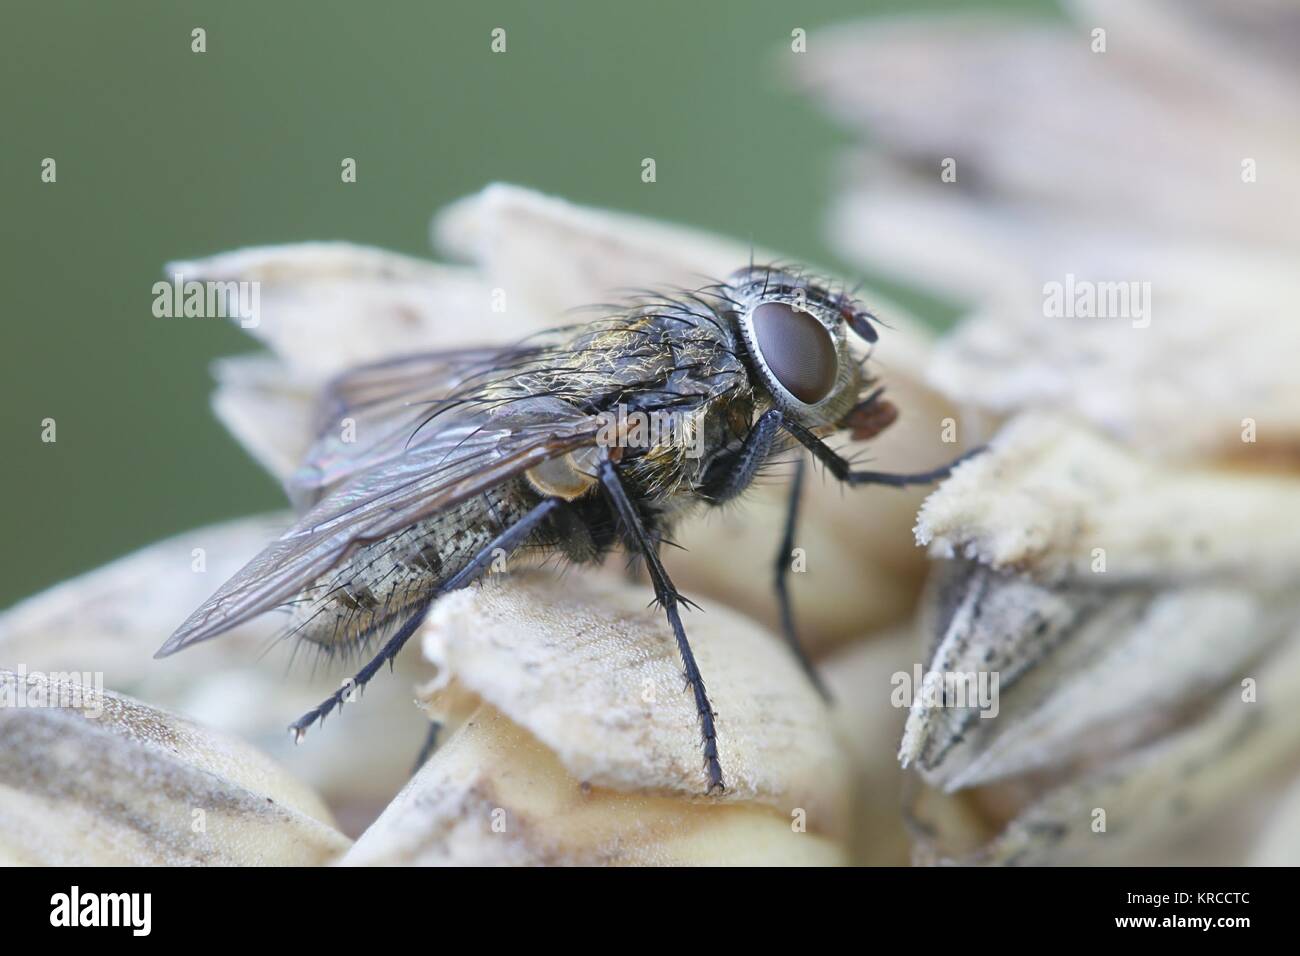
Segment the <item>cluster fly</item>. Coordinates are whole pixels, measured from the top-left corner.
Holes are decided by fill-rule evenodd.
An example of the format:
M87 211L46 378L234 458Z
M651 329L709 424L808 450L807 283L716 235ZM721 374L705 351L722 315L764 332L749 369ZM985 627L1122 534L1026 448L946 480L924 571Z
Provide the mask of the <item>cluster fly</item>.
M724 785L714 715L681 618L683 599L660 561L660 550L676 523L701 506L718 506L741 496L772 456L803 446L839 481L852 485L906 486L944 478L957 462L915 475L859 470L824 442L837 431L868 439L891 425L897 414L850 348L849 334L875 344L874 317L848 294L791 268L752 265L701 289L633 298L612 315L507 346L405 356L345 372L325 390L316 442L287 486L301 517L191 615L157 652L160 657L213 637L273 608L291 610L290 632L328 653L376 652L346 686L290 726L299 737L392 659L417 630L436 597L475 582L502 553L560 557L578 563L598 562L618 545L642 562L671 627L698 715L709 792ZM788 562L778 557L776 583L785 639L813 683L825 692L797 639L787 588ZM689 417L690 429L650 430L650 441L633 441L621 425L640 415ZM804 463L798 456L780 556L791 549ZM353 420L356 440L343 441L339 423Z

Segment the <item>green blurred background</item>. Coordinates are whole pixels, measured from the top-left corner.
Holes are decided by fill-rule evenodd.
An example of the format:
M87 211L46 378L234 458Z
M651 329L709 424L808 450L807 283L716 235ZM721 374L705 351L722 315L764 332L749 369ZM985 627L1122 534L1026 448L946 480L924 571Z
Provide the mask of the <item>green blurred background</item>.
M586 203L624 209L732 234L795 257L840 266L820 235L823 212L833 196L835 159L847 137L786 87L782 69L793 27L809 29L882 12L950 7L957 3L877 3L848 0L613 3L530 0L467 3L74 2L5 0L0 33L5 302L2 384L4 576L0 576L0 606L161 537L204 523L281 506L282 492L219 427L207 408L211 359L255 347L236 327L221 322L153 320L151 288L165 261L255 244L338 238L423 255L432 210L493 180L510 180ZM358 183L342 185L338 165L344 155L358 158ZM489 32L498 25L508 30L508 54L489 53ZM640 183L643 156L657 158L658 183ZM40 183L42 158L57 159L57 184ZM207 53L191 53L191 29L207 30ZM1051 14L1047 0L995 4ZM41 442L41 420L57 419L57 443ZM908 303L940 319L940 305L912 296Z

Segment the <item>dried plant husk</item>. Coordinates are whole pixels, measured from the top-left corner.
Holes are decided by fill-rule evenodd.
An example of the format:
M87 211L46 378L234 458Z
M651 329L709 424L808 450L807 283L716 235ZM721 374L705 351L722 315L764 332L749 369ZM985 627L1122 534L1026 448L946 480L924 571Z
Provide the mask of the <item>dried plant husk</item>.
M33 674L22 675L0 671L0 738L0 860L19 864L82 865L320 865L340 855L351 843L334 826L328 811L314 793L257 750L235 739L118 694Z
M562 579L538 570L446 597L434 610L424 637L425 654L440 668L440 679L428 692L428 709L447 725L447 740L344 860L355 863L641 863L786 864L843 862L847 820L847 768L830 714L779 640L745 619L721 608L686 616L693 646L715 710L727 791L707 795L694 704L684 689L673 637L658 611L646 608L641 588L609 580Z
M1300 478L1268 471L1250 474L1208 463L1193 467L1152 460L1073 420L1028 413L1009 422L986 455L966 464L924 503L916 535L942 563L923 622L933 641L925 668L940 673L996 672L1001 680L997 712L985 720L978 705L934 707L918 700L910 712L899 756L931 786L950 792L981 788L973 797L987 811L979 826L999 834L983 843L973 830L937 841L925 854L975 863L1108 861L1168 842L1188 818L1206 819L1225 807L1257 775L1264 787L1270 772L1286 767L1300 741L1279 714L1296 662L1300 554L1285 516L1300 514ZM1258 702L1243 693L1243 680L1271 688ZM1091 828L1094 810L1107 811L1106 840Z

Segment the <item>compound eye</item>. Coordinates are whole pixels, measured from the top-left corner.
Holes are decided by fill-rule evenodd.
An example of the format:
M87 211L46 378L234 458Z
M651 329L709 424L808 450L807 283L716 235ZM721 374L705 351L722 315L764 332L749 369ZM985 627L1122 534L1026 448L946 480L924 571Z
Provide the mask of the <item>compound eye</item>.
M763 362L782 387L802 403L812 405L826 398L832 391L837 380L838 360L835 345L827 328L814 316L784 303L770 302L758 305L751 313L749 318L754 340Z

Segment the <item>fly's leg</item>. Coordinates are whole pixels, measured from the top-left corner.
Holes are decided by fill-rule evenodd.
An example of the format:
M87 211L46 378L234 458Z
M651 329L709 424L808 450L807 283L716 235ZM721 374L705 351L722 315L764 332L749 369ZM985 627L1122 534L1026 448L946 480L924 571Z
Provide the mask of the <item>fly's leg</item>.
M654 588L657 602L663 606L676 640L678 651L683 663L685 680L693 694L702 736L705 769L709 780L708 792L725 788L718 752L713 710L681 620L679 605L690 603L677 592L661 562L652 539L627 495L613 462L605 458L597 468L601 484L616 512L632 547L642 555Z
M642 561L639 553L631 555L624 570L626 579L629 583L636 584L641 583ZM661 535L651 532L649 536L656 554L661 555L663 541Z
M295 736L295 742L301 742L308 728L322 720L337 707L341 707L349 695L362 689L386 662L391 664L396 655L421 624L433 599L440 592L435 592L418 604L416 608L382 647L376 656L338 690L316 707L293 722L289 728Z
M497 548L508 553L524 541L533 530L564 501L558 498L548 498L541 501L514 524L508 527L476 554L470 562L418 604L416 608L370 662L365 665L350 681L315 708L289 725L297 740L301 740L307 729L344 703L348 695L363 688L385 663L391 664L398 653L422 623L434 599L442 594L465 587L482 575L490 566Z
M959 463L985 451L983 446L965 453L943 467L920 473L898 474L853 469L850 462L838 454L810 431L797 423L785 419L778 409L764 414L778 416L778 422L832 472L835 478L851 485L876 484L895 487L928 484L948 477ZM797 637L788 590L789 557L793 547L804 461L799 459L788 508L782 549L776 560L776 584L781 613L783 630L790 646L824 699L830 700L829 693L809 661ZM864 405L875 399L874 394Z
M813 685L823 699L829 703L831 699L830 693L807 654L798 637L788 585L791 555L793 550L805 465L804 458L797 459L795 472L789 495L782 542L774 563L775 583L783 634L791 650Z
M778 409L770 409L757 419L746 436L736 460L734 467L704 488L702 493L714 503L722 503L733 499L747 489L770 454L783 423L783 415Z
M837 480L853 486L871 484L898 487L927 484L946 478L958 464L987 450L983 445L959 456L947 465L929 471L909 474L897 474L854 469L849 461L837 453L810 431L797 423L785 419L784 428L821 461Z
M783 635L796 659L819 694L829 702L829 694L798 638L788 589L789 559L793 544L804 469L802 456L797 462L790 495L782 543L774 564L775 583ZM784 416L780 410L771 409L761 415L750 429L737 457L736 465L704 492L712 501L721 503L732 499L744 491L752 482L758 470L769 456L784 423Z

